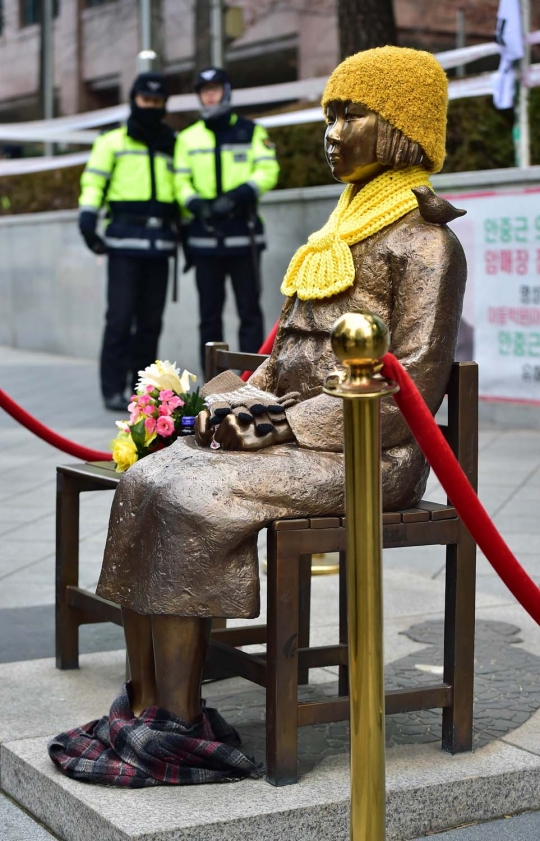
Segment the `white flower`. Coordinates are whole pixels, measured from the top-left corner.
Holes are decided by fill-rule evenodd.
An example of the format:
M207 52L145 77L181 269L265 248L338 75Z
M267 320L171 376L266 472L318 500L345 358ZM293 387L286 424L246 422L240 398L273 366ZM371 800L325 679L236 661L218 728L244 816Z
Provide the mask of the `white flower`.
M190 388L190 380L196 382L197 377L186 370L185 369L180 377L176 364L167 360L163 361L158 360L142 371L138 371L139 377L137 385L138 390L142 389L148 385L152 385L155 389L164 390L169 389L178 394L187 392Z
M129 422L127 421L116 421L115 423L119 430L126 433L129 433L130 429Z
M197 380L197 376L184 369L180 377L180 381L182 388L182 392L185 393L189 392L190 388L190 380L195 383Z

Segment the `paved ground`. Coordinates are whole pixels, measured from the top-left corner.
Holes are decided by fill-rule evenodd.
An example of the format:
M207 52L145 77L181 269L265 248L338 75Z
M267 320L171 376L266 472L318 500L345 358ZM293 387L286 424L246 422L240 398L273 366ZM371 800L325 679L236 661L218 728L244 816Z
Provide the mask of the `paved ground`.
M53 656L55 465L72 461L24 431L4 414L0 414L0 648L0 663ZM479 637L477 671L476 736L480 744L520 725L540 704L540 630L516 604L485 559L479 557L478 598ZM387 550L384 561L387 677L418 682L440 672L440 624L444 601L444 554L441 548ZM104 450L115 433L114 416L101 408L95 363L0 348L0 386L36 416L73 440ZM530 574L540 582L540 431L483 428L480 437L480 495L490 514ZM111 497L108 491L83 496L81 518L81 585L93 587L98 577ZM540 819L534 814L478 827L464 828L439 836L454 841L540 838ZM314 579L314 639L325 641L336 634L335 579ZM6 841L40 841L50 836L9 801L0 800L0 821ZM427 732L436 739L436 724L428 713L413 717L393 717L386 722L390 743L424 738ZM123 644L120 630L106 625L83 628L80 643L83 651L117 649ZM316 676L317 683L333 684L336 674L329 668ZM429 499L444 501L440 486L432 479L429 489ZM344 743L346 732L335 730L330 736L339 749Z

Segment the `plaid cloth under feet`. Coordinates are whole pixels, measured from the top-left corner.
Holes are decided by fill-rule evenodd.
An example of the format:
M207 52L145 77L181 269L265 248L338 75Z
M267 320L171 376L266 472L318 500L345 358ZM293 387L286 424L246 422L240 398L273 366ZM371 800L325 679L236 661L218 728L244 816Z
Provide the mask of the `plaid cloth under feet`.
M215 709L204 708L200 721L189 725L165 710L156 706L150 707L136 718L132 712L127 683L112 705L109 715L62 734L51 740L48 745L49 756L64 774L75 779L114 786L136 788L162 784L185 785L218 782L236 781L246 777L260 777L262 768L239 751L240 737L236 730L225 722Z

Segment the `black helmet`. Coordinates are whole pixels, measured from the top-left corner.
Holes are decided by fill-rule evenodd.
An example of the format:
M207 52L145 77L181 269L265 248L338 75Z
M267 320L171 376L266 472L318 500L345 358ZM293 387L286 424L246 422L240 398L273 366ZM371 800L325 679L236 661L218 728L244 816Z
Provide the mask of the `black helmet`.
M205 84L222 84L226 90L230 90L231 84L229 75L225 69L217 67L209 67L201 70L195 78L194 87L195 92L198 93Z
M144 94L162 97L167 101L168 95L167 85L164 75L154 72L146 72L138 74L132 86L130 93L130 98L132 101L137 94Z

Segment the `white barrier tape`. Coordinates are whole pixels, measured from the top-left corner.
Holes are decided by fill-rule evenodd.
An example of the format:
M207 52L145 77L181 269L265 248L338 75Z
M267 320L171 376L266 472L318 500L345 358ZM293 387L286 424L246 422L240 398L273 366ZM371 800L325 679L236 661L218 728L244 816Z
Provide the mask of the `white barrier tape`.
M85 163L89 157L89 152L80 152L58 156L47 156L28 158L0 160L0 176L5 176L32 173L69 167Z
M72 145L92 145L95 139L99 136L100 132L96 131L66 131L59 127L48 128L44 130L34 129L25 130L24 125L18 129L6 128L0 124L0 143L11 143L15 144L30 143L42 143L47 142L60 143Z
M321 96L327 81L327 76L290 82L235 90L233 94L233 103L237 106L246 106L301 99L316 100ZM129 113L129 105L123 104L108 108L54 119L0 125L1 130L16 131L37 130L43 133L48 130L61 128L65 131L97 127L124 121ZM194 94L172 95L167 102L167 110L172 113L200 110L199 98Z
M46 120L0 125L0 142L42 142L46 141L63 143L92 144L100 132L94 131L76 131L89 127L125 121L130 110L126 104L83 114ZM255 105L292 99L316 99L322 94L327 78L320 77L294 82L243 89L235 92L234 101L235 105ZM43 157L0 161L0 175L15 174L67 167L86 161L88 157L87 152L49 158ZM449 83L449 100L493 94L496 73L486 73L477 76L454 80ZM499 52L499 46L493 42L435 54L444 68L455 67ZM317 122L323 118L320 106L258 118L256 122L268 128ZM194 94L173 96L168 100L168 111L173 112L197 109L198 99ZM528 87L540 86L540 64L530 66ZM540 43L540 30L528 34L528 41L532 44Z
M84 152L53 157L41 157L4 160L0 160L0 175L13 175L67 167L86 162L89 156L89 152ZM492 94L496 73L487 73L477 76L451 81L449 85L449 99L454 100ZM317 107L258 118L256 122L268 128L317 122L323 121L322 109ZM540 64L531 65L528 83L530 87L540 87ZM0 125L0 142L3 138L3 129Z
M492 55L497 55L501 52L498 44L494 42L476 45L443 52L434 55L444 69L449 69L464 65Z
M323 118L323 112L320 106L319 107L289 112L257 118L255 121L265 127L270 128L291 125L295 125L314 122L320 122Z
M129 109L127 103L80 114L45 120L6 124L0 127L2 131L10 133L1 135L0 139L14 139L18 137L30 137L30 132L37 131L41 140L58 140L60 135L48 133L63 130L63 138L68 132L109 125L123 121L128 117ZM233 103L237 106L253 106L289 100L317 100L321 95L327 80L325 76L291 82L240 89L233 92ZM462 65L499 52L497 43L491 42L438 53L436 57L445 69ZM194 94L184 94L170 97L167 106L170 112L196 111L199 107L198 97ZM528 41L532 44L540 43L540 30L528 34ZM92 142L88 135L85 140L72 142ZM38 135L32 134L32 141ZM11 132L24 132L24 135Z

